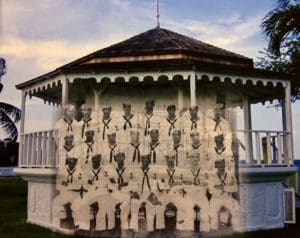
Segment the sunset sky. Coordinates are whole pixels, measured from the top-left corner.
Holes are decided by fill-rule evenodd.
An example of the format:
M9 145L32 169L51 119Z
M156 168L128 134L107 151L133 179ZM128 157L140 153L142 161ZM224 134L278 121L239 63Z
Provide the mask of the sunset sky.
M20 107L21 93L15 89L15 85L50 71L75 59L152 28L156 27L156 0L150 0L16 0L0 0L0 56L7 60L7 74L2 77L4 88L0 96L0 100L13 104ZM276 0L160 0L160 19L161 27L175 31L255 59L260 55L259 51L267 46L267 42L261 31L260 26L261 21L268 11L272 10L275 6ZM45 107L38 99L28 100L26 116L30 115L31 119L26 122L27 131L52 127L47 121L53 117L51 107ZM261 105L253 108L253 129L276 129L281 123L280 114L274 108L268 109L268 113L261 114ZM293 107L294 132L295 142L299 144L300 130L299 122L300 114L299 103L295 103ZM295 156L300 159L300 150L295 147ZM45 112L41 114L40 107Z

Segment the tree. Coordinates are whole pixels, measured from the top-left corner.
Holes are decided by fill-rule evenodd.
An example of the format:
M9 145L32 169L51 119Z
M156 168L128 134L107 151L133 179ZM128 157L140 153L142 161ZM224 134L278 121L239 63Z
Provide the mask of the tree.
M261 29L268 38L269 41L268 48L261 51L262 57L259 57L256 63L257 67L278 72L287 73L294 75L292 82L292 92L291 92L295 99L300 98L300 0L277 0L277 7L268 13L262 20Z
M300 41L300 0L277 0L277 7L273 10L268 13L263 19L261 26L263 31L269 39L268 51L276 56L280 56L281 47L283 43L288 42L295 40Z
M16 122L17 123L20 121L21 117L21 110L16 107L12 105L2 102L0 102L0 125L8 135L12 141L16 141L18 137L18 130L16 126ZM1 83L1 76L3 76L6 72L6 63L4 59L0 57L0 94L3 86Z

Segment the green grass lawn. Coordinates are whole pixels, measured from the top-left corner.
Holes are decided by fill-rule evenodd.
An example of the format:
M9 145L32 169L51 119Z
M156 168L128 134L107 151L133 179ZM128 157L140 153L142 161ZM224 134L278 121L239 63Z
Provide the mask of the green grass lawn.
M17 177L13 178L0 178L0 238L11 238L15 237L22 238L31 237L42 238L53 237L57 238L64 237L68 237L53 232L35 225L27 224L26 221L27 193L27 183L20 178ZM252 232L231 235L230 238L253 237L272 237L270 238L280 237L284 238L289 237L300 237L300 227L295 225L291 225L283 229L266 231Z
M0 178L0 238L11 238L16 237L20 238L31 237L35 238L60 237L67 237L52 232L48 230L35 225L27 224L26 221L27 199L27 183L20 178L17 177L13 178Z

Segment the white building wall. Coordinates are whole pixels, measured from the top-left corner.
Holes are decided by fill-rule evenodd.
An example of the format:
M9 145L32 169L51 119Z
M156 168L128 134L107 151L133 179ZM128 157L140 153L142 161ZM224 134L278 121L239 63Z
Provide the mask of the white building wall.
M283 190L281 182L262 182L260 183L246 183L240 184L240 194L241 216L241 231L248 231L265 229L280 228L284 227L283 195Z
M35 181L29 181L28 184L28 208L27 215L28 213L27 222L39 225L44 227L51 228L52 226L52 202L53 200L56 195L55 184L51 183L46 183Z

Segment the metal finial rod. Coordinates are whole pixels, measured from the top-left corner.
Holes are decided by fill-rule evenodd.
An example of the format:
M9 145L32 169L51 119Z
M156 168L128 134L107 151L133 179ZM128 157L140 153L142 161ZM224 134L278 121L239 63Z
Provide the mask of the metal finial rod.
M160 26L159 15L160 17L159 12L159 0L156 0L156 12L157 24L157 28L161 27Z

